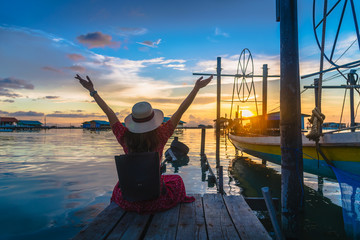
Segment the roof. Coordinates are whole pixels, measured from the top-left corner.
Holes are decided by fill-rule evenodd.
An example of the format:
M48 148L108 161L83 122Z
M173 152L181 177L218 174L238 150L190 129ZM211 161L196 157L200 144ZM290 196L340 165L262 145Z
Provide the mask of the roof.
M17 122L19 121L15 118L11 117L0 117L0 122Z
M110 125L110 123L106 121L98 120L93 120L89 122L93 122L104 125Z
M42 123L38 121L24 120L20 120L19 119L18 124L31 125L42 125Z
M280 112L271 112L273 113L268 113L267 115L267 119L270 120L280 120ZM254 116L245 118L243 119L248 119L250 120L260 118L263 116L261 115L256 115L258 116ZM308 117L312 115L304 114L302 112L301 117Z
M169 119L170 121L170 117L164 117L163 121L164 123L168 121ZM183 124L187 122L185 122L180 120L180 122L178 123Z

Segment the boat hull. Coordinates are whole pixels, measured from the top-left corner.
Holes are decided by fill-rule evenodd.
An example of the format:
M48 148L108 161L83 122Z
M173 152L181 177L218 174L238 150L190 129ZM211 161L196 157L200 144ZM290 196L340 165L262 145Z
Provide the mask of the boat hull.
M354 133L341 133L325 135L320 141L321 149L326 157L338 168L344 171L359 175L360 173L360 135L359 131ZM229 137L236 148L249 154L277 164L281 164L281 159L280 136L264 136L254 137L238 136L229 134ZM310 173L335 179L335 176L331 168L316 150L315 143L310 141L304 136L302 136L303 146L303 167L304 171Z

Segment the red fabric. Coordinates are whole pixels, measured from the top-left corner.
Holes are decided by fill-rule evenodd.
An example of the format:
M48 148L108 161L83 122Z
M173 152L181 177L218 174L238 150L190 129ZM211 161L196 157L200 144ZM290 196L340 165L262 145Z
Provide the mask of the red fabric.
M163 211L171 208L175 206L181 202L191 202L195 201L195 198L186 196L185 187L182 178L178 175L162 175L161 177L164 182L168 192L164 195L162 195L157 199L149 201L145 201L131 202L127 201L122 198L122 193L117 183L114 188L111 200L116 203L122 208L127 211L134 211L140 213L154 213L159 211ZM159 141L159 145L155 151L159 153L160 159L162 156L163 150L166 143L173 133L174 127L170 120L164 124L160 126L157 130ZM125 144L124 139L124 133L129 130L119 122L116 122L112 127L113 132L121 146L123 147L125 153L128 154L128 149Z

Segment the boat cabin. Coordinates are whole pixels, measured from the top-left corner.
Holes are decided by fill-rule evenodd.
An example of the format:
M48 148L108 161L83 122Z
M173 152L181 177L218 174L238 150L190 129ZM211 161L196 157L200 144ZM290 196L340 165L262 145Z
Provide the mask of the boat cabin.
M106 121L96 120L90 120L92 121L87 121L83 123L82 122L82 127L86 129L101 129L110 128L110 123Z
M0 126L2 127L13 126L19 121L16 118L10 117L0 117Z
M236 119L234 120L235 124L231 124L233 130L235 134L258 133L263 133L267 135L275 135L275 136L280 134L280 112L275 112L267 114L267 120L265 124L264 124L262 115L250 117L245 117L241 119ZM305 128L305 122L307 121L306 117L310 117L312 115L305 114L301 114L301 129L304 130ZM267 130L263 130L261 129L266 129Z
M187 122L185 122L180 120L180 121L177 126L177 128L183 128L185 123ZM163 123L166 123L169 119L170 121L170 117L164 117Z
M42 127L42 123L38 121L26 120L20 120L17 122L17 126L20 127Z

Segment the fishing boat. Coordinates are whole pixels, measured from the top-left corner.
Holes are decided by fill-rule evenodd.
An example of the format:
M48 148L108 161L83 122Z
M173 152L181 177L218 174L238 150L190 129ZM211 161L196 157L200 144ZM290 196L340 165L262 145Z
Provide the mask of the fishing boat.
M325 134L320 139L319 143L323 153L332 163L338 169L355 174L360 174L360 132L338 132ZM251 155L258 157L277 164L281 164L281 153L280 136L242 136L229 133L229 138L236 148ZM304 171L310 173L335 179L335 176L331 168L318 151L315 142L310 140L304 135L302 135L303 153L303 165Z
M349 128L341 128L336 130L319 133L317 141L311 140L304 134L308 131L304 130L305 121L304 117L311 115L301 114L302 141L303 163L303 170L306 172L335 179L337 179L330 165L345 172L360 175L360 131L355 131L359 127L355 122L354 109L354 104L351 104L351 123ZM280 112L266 114L265 116L259 115L252 117L245 117L239 116L239 108L235 112L235 118L231 120L228 126L229 132L228 136L234 146L239 150L254 156L277 164L281 164L281 148L280 125ZM360 87L355 80L359 78L354 70L349 72L347 81L347 85L341 85L339 88L351 89L350 102L354 101L353 91ZM249 90L245 95L243 89L254 89L254 86L246 87L243 79L240 84L237 79L234 83L234 93L238 92L239 101L245 103L251 93ZM266 89L263 88L263 112L267 113L266 98ZM240 55L239 61L246 62L251 54L248 50L241 53L248 55L244 57ZM349 66L359 65L360 61L348 63ZM317 87L316 83L312 86L304 86L310 88L315 88L315 95ZM250 121L248 129L242 121ZM244 69L241 76L249 76L249 74L243 74L248 70ZM337 86L323 86L323 88L334 88ZM329 72L337 68L321 71L324 72ZM312 76L314 74L310 74L302 77ZM340 123L339 126L345 126ZM263 77L265 80L268 76ZM253 94L255 95L255 89Z
M336 179L332 166L333 167L351 174L360 175L360 132L356 131L359 127L355 122L355 116L354 93L360 93L359 75L355 73L360 64L359 60L351 62L339 64L339 60L348 52L350 54L358 54L360 51L360 40L359 25L355 14L356 8L351 4L352 11L346 12L353 15L355 30L355 39L344 52L339 51L338 44L340 37L340 30L345 11L347 4L339 5L340 0L329 10L327 14L323 15L324 10L317 11L315 2L314 0L313 25L316 41L321 53L320 64L320 68L319 72L308 74L301 77L302 79L310 77L315 77L313 86L305 86L305 88L311 88L315 89L315 107L312 118L315 116L317 122L312 124L313 127L317 128L318 134L316 138L312 138L309 134L302 133L303 171ZM267 65L263 65L263 83L262 116L258 114L258 110L255 90L255 86L253 80L254 74L252 55L248 49L244 49L239 58L238 69L234 79L232 102L230 113L230 123L237 123L237 128L245 128L242 122L244 118L237 116L233 119L231 117L235 95L238 99L237 102L246 103L255 102L257 118L257 123L246 131L240 131L230 126L229 138L236 148L251 155L258 157L264 160L273 162L280 165L281 163L280 113L275 132L268 129L270 124L268 120L267 106L267 78L272 76L267 76ZM350 89L350 118L351 122L349 128L340 128L345 125L340 122L338 130L324 132L322 128L325 116L321 112L321 92L323 88L340 88L345 89L344 101L345 101L346 91ZM346 84L338 86L322 86L323 74L337 70L339 78L346 80ZM335 25L330 24L326 25L326 21L332 21L336 15L336 11L341 14L340 22ZM333 42L325 37L328 32L337 32L333 37ZM324 70L323 65L325 58L333 67ZM337 26L337 31L326 31L332 26ZM348 51L352 46L354 51ZM234 113L239 115L239 109ZM354 58L348 55L349 59ZM330 45L325 46L325 42ZM247 101L250 99L256 101ZM320 15L315 15L320 12Z

